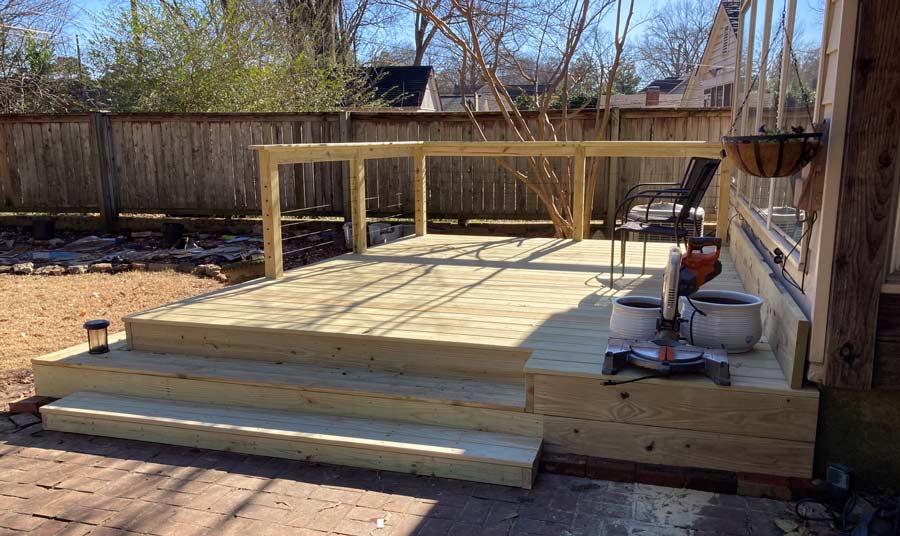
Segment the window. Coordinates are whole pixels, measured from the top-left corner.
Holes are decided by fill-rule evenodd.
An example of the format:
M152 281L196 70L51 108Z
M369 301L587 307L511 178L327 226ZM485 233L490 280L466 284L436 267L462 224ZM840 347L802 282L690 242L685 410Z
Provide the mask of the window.
M824 0L745 0L741 13L741 57L739 63L737 114L740 134L755 134L762 128L771 131L788 131L793 127L801 127L808 131L812 130L812 111L817 75ZM794 199L795 177L775 178L751 177L741 173L738 179L739 195L764 223L766 228L790 245L797 244L806 228L806 213L795 208ZM731 101L730 87L722 101Z

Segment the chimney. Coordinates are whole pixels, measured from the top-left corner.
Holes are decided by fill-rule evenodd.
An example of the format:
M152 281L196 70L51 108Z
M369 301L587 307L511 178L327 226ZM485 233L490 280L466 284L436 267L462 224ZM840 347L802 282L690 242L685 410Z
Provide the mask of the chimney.
M649 107L659 105L660 99L660 88L656 86L648 86L645 91L645 106Z

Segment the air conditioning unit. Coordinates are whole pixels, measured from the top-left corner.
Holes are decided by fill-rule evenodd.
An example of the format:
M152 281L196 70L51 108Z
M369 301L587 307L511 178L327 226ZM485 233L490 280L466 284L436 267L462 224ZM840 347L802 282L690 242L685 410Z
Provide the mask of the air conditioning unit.
M675 205L674 210L672 203L652 203L649 209L649 221L661 227L674 228L674 223L666 220L672 219L673 213L677 214L682 210L682 205ZM682 223L682 227L688 229L688 237L698 237L703 235L705 210L701 207L696 209L692 209L688 217L688 221ZM629 211L628 218L631 221L647 222L647 205L639 205L634 207ZM657 235L651 234L646 236L648 241L659 242L674 242L673 237L668 235ZM642 241L643 237L635 233L627 233L626 240L633 241Z

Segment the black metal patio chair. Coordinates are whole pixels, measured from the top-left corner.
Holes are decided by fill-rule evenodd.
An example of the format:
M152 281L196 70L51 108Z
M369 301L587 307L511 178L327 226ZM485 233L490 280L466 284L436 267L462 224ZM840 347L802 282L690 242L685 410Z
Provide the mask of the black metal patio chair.
M614 271L616 233L621 234L621 253L622 277L625 273L626 236L633 233L643 237L643 251L641 275L645 273L646 261L647 239L649 235L658 235L673 238L677 245L689 234L689 227L694 225L694 216L720 164L720 159L693 157L689 162L681 182L655 183L641 183L628 190L623 201L618 204L614 217L610 223L611 254L610 275L610 287L613 283ZM651 207L658 202L671 203L672 213L664 216L651 214ZM644 214L633 214L632 207L636 201L647 200L646 208ZM622 217L622 223L616 226L620 213Z

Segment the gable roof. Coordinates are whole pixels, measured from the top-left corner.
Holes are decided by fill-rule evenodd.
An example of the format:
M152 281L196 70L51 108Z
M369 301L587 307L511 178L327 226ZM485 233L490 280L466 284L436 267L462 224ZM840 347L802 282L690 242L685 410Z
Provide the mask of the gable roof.
M377 66L365 69L370 86L373 88L376 98L385 101L389 107L421 108L429 81L433 77L434 69L430 66Z
M647 84L647 86L641 92L646 92L648 88L653 87L659 88L661 94L667 94L675 92L678 93L683 92L684 88L683 84L687 78L670 77L655 80Z

